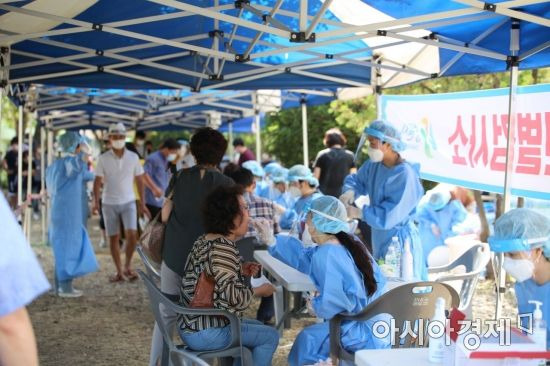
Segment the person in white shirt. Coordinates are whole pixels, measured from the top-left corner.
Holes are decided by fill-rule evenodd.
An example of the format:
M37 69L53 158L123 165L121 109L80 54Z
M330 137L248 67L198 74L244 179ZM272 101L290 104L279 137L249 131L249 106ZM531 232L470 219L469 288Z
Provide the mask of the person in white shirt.
M150 217L149 212L145 206L144 183L144 171L139 161L139 156L125 148L126 129L122 123L109 126L109 138L112 148L101 155L98 159L94 184L94 212L99 212L100 189L103 184L103 192L101 197L103 214L108 238L109 237L111 253L117 272L108 279L112 282L117 282L127 280L134 280L138 278L137 273L131 269L131 261L137 242L137 214L136 199L133 188L134 178L136 183L140 197L140 211ZM120 256L119 237L120 219L125 229L126 247L126 256L123 270Z

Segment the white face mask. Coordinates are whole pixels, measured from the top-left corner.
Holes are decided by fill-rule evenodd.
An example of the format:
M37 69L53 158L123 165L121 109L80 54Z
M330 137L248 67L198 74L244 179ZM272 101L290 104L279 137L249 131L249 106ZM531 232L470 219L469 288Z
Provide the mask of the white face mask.
M519 282L523 282L527 280L533 276L534 269L534 265L532 261L528 259L513 259L508 257L504 257L503 267L506 271Z
M114 149L119 149L119 150L124 148L125 146L125 140L123 139L121 140L112 140L111 144Z
M372 162L380 162L383 160L384 154L380 149L377 149L369 147L367 152L369 157Z
M306 222L302 236L302 243L307 246L310 246L315 244L310 234L308 225Z
M169 154L166 159L167 159L167 161L171 162L175 160L177 158L177 154Z
M301 195L301 191L298 187L292 186L289 189L289 191L290 195L294 198L300 197Z

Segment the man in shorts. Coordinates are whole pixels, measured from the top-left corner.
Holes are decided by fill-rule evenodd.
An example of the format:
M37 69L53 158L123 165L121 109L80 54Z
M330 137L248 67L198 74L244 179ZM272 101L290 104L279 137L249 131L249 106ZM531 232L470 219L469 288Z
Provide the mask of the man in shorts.
M139 161L139 156L125 148L126 129L122 123L109 126L109 137L111 144L111 149L102 154L98 159L94 184L94 212L99 212L99 200L102 200L102 208L107 234L109 238L111 254L117 271L110 279L112 283L126 280L134 280L138 278L136 272L131 269L131 261L137 242L137 209L148 216L151 216L145 205L144 184L144 171ZM124 270L121 263L119 242L120 234L120 221L121 219L125 230L126 244L126 254ZM140 197L140 208L136 207L136 199L133 188L134 180L135 179ZM103 191L101 199L99 193L103 183Z

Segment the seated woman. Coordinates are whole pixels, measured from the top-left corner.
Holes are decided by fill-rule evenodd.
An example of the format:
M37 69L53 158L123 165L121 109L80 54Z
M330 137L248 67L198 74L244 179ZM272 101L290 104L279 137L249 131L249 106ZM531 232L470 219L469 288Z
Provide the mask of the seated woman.
M358 313L384 292L385 280L377 265L367 251L363 243L348 234L349 227L345 207L339 200L331 196L323 196L312 201L307 218L306 227L312 239L319 246L305 248L296 237L278 235L276 240L271 239L269 251L276 258L310 276L319 294L311 299L309 304L317 317L327 320L342 312ZM308 327L299 333L289 355L289 365L313 364L329 357L329 322L325 321ZM386 318L377 317L364 321L347 321L342 324L342 344L349 353L361 349L388 348L390 344L389 338L380 339L373 336L372 328L375 321Z
M546 347L550 350L550 220L545 216L530 209L518 208L509 211L497 219L494 226L494 234L488 240L491 250L498 253L504 253L503 269L516 279L515 290L519 314L529 314L534 312L536 308L535 302L540 302L540 309L546 322L547 332ZM527 329L528 317L521 317L522 325Z
M275 288L270 284L265 284L253 290L245 284L243 276L254 276L260 269L256 263L241 263L239 253L235 245L235 240L247 233L249 220L248 211L241 186L220 186L207 196L203 208L203 224L207 234L200 236L195 242L187 259L180 290L180 302L187 307L193 298L198 280L203 270L215 280L214 295L214 308L226 310L240 317L250 304L253 294L260 296L271 296ZM228 320L217 316L180 316L178 320L179 331L183 340L192 350L201 351L220 349L227 346L232 338ZM264 325L259 321L243 319L241 325L241 344L252 351L254 366L270 365L274 353L278 345L279 335L275 328Z

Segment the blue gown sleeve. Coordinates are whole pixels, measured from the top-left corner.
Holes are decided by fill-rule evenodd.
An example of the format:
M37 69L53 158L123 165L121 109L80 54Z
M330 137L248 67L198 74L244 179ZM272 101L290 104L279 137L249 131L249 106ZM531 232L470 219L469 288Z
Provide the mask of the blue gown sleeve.
M289 230L291 229L294 222L298 217L298 215L294 209L290 208L291 209L288 209L282 214L280 219L279 224L282 229Z
M349 174L344 180L342 191L344 193L352 189L355 193L355 197L367 194L367 189L362 177L366 176L368 169L367 164L363 164L357 173Z
M363 207L363 218L371 227L382 230L389 230L406 220L416 207L422 194L422 188L417 176L410 169L404 168L397 171L394 175L387 178L384 185L384 197L378 202L373 202L371 198L371 205Z
M268 249L270 254L277 259L301 272L309 275L311 271L311 259L315 249L315 247L306 248L302 245L301 241L294 237L286 235L280 234L276 236L276 244Z
M451 223L451 227L458 224L462 223L467 217L467 212L465 208L461 202L457 200L454 200L450 203L453 207L453 215Z

